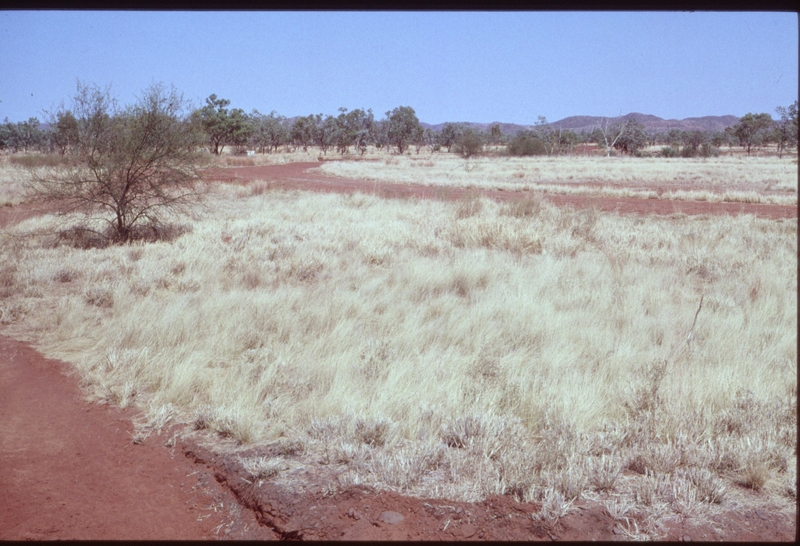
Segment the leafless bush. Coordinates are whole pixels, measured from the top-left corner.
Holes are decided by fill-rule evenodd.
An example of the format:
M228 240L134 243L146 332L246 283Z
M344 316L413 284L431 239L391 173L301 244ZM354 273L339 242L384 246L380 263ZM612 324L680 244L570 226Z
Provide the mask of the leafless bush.
M29 195L34 200L55 205L61 213L80 211L88 216L97 214L114 236L104 236L111 243L122 243L139 238L138 227L147 224L158 227L160 223L159 213L166 211L185 211L198 203L202 188L196 171L198 138L185 113L186 103L175 89L168 90L159 84L148 89L136 105L120 110L107 90L79 84L72 111L66 112L77 119L73 137L75 142L66 161L47 168L31 167L26 183Z

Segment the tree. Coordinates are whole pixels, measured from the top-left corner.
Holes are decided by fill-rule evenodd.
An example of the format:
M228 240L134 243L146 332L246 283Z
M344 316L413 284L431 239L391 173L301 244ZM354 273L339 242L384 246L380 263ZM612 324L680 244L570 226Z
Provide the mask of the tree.
M611 151L615 146L617 142L625 132L628 126L628 122L633 118L629 118L623 123L619 123L609 126L609 122L608 118L604 118L603 122L599 123L593 134L594 139L597 144L605 147L606 153L606 157L610 157Z
M362 113L359 118L358 127L359 127L354 136L354 146L361 156L367 151L367 147L369 143L374 142L374 135L376 124L372 110L368 109L366 113Z
M0 150L11 149L12 141L13 129L12 125L6 117L2 125L0 125Z
M783 151L787 148L796 148L798 145L798 101L787 107L777 107L776 112L781 116L780 120L776 122L773 132L773 140L778 144L779 157L782 157Z
M624 130L613 145L615 149L628 154L634 154L648 145L649 137L643 125L634 118L628 118L625 123Z
M503 139L501 128L499 124L495 123L491 127L488 141L490 145L496 146L502 143Z
M435 152L439 151L440 147L441 134L435 130L431 127L429 127L424 130L423 135L423 140L425 144L431 152Z
M63 213L81 211L88 215L99 213L98 217L107 223L109 229L99 234L110 241L120 243L130 241L136 234L135 229L144 223L153 228L159 225L161 212L182 210L196 202L200 195L198 188L199 177L195 169L198 147L202 139L190 122L186 103L174 88L167 89L161 84L154 85L146 90L136 104L120 110L108 90L79 83L72 110L59 112L62 116L73 115L77 123L77 135L74 147L68 150L71 161L43 172L31 169L26 183L30 193L37 200L54 204Z
M271 111L269 115L260 114L256 109L249 117L252 127L252 131L249 138L249 144L261 153L268 152L277 152L279 147L289 141L289 131L286 126L286 121L284 117L277 115L276 111Z
M77 120L71 112L62 110L56 114L56 119L54 126L53 143L61 155L65 155L67 151L77 144L79 135L79 129Z
M356 109L349 112L343 107L339 109L340 115L335 119L336 127L333 138L338 151L343 154L347 152L349 146L354 145L359 152L363 155L366 150L367 144L369 140L369 130L374 121L374 117L371 110L365 111L361 109Z
M208 138L208 149L217 156L226 145L240 144L246 139L247 131L245 113L240 109L233 109L230 113L227 108L230 104L230 100L218 98L215 93L206 98L206 105L194 113L194 119L202 128Z
M301 146L304 152L308 152L308 146L313 142L315 119L313 115L296 118L292 126L290 133L290 138L297 146Z
M323 118L323 114L318 114L310 117L314 120L314 124L312 128L312 134L314 143L319 146L323 154L327 155L327 150L333 143L338 129L336 119L329 115Z
M739 122L732 127L732 133L738 140L741 146L747 150L747 154L750 155L752 146L760 146L768 140L770 130L774 122L768 113L755 114L749 113L741 118Z
M406 106L400 106L390 111L386 112L387 120L387 135L389 143L397 146L399 153L402 154L409 142L416 138L422 130L417 117L413 108Z
M455 144L462 134L465 128L460 124L446 122L442 128L440 135L440 145L447 147L448 154L451 150L451 147Z

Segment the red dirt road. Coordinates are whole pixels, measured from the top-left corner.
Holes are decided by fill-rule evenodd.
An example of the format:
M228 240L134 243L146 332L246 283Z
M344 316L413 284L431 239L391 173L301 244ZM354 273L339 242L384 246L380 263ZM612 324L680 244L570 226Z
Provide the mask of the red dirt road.
M499 200L520 199L528 193L491 190L471 190L455 188L439 188L419 185L378 183L362 180L354 180L334 177L307 171L320 166L322 162L308 162L263 166L207 169L204 173L205 179L236 183L247 183L257 180L264 180L280 188L343 193L374 193L383 197L404 198L433 198L456 199L466 195L482 195ZM797 218L798 206L751 203L740 203L604 197L551 194L537 194L556 205L583 208L595 206L604 211L632 214L660 214L665 215L679 213L690 215L754 214L766 218Z
M77 379L65 375L69 365L44 358L28 345L0 335L0 498L0 540L101 539L202 539L223 536L226 530L239 531L249 521L251 528L258 528L251 513L238 510L241 522L231 526L230 508L237 508L230 493L219 485L207 471L194 467L180 451L164 448L165 436L152 438L142 445L134 445L131 440L133 414L106 406L85 403L81 398Z

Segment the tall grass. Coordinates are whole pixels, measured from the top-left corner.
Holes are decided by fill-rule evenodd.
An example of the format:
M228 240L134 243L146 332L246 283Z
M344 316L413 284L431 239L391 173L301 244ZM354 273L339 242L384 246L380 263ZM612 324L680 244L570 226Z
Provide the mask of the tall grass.
M590 210L558 209L542 201L502 204L484 199L455 203L426 200L385 200L369 195L332 195L220 186L194 229L171 242L81 250L58 244L50 234L2 244L0 263L17 265L0 271L4 288L0 309L16 309L4 331L35 339L45 354L75 363L95 398L123 405L135 404L161 423L166 417L243 443L292 443L294 456L270 466L270 476L289 464L342 464L337 484L367 483L412 494L474 500L496 493L541 500L555 512L577 496L615 495L673 512L711 510L732 488L761 488L791 506L795 497L797 367L797 222L740 217L627 217ZM48 231L55 221L47 216L18 225L16 232ZM686 341L702 294L704 298L690 345Z

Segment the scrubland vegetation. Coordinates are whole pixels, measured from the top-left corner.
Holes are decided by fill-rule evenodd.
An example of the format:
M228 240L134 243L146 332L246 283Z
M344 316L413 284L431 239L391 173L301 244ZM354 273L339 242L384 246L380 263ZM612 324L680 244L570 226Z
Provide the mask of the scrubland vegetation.
M308 487L287 471L300 466L336 470L324 485L330 491L361 483L421 496L473 500L497 493L543 502L542 516L562 515L576 497L601 500L620 521L635 511L650 516L636 536L657 536L659 519L737 507L748 491L760 491L777 507L792 511L796 502L797 356L797 222L749 217L628 217L588 210L557 209L533 194L504 204L471 197L455 203L431 200L386 200L370 195L337 195L279 191L259 182L246 186L214 185L198 218L172 216L172 240L84 249L57 232L85 220L76 216L31 218L0 235L0 320L3 332L30 339L46 354L74 363L93 398L144 411L137 442L172 422L228 440L226 446L276 445L280 456L243 460L256 479L269 478L297 488ZM518 159L471 162L438 158L424 162L401 156L387 161L325 164L324 172L383 181L515 189L538 183L566 184L577 179L655 186L680 179L725 189L758 186L797 191L796 166L766 159L748 171L736 160L648 162ZM2 191L17 195L8 170L0 178Z

